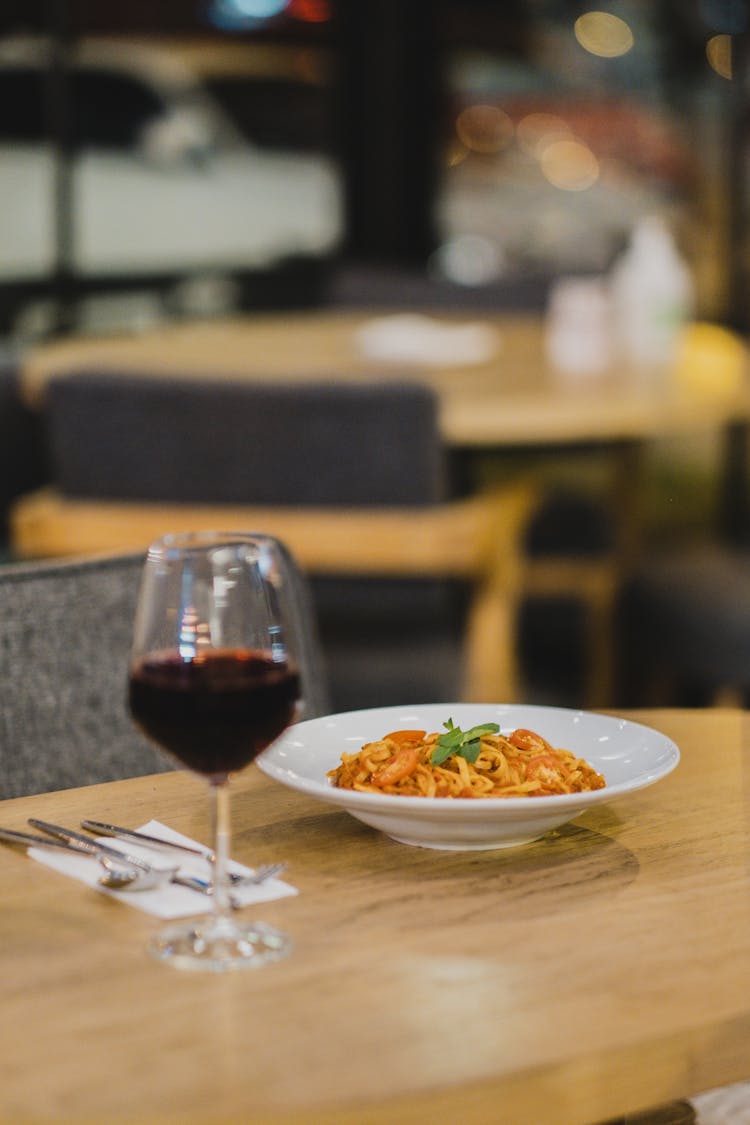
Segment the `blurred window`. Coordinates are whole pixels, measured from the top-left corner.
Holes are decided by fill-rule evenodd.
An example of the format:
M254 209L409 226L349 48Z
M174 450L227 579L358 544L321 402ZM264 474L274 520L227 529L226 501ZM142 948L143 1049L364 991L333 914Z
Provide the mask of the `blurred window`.
M318 301L342 234L342 194L336 162L320 143L326 75L310 51L267 51L253 44L227 53L219 42L210 50L189 40L153 43L149 39L82 36L72 42L68 72L52 73L53 45L49 36L0 35L0 242L0 332L24 339L45 335L63 321L81 330L106 331L182 316L220 316L247 307L285 307ZM253 92L253 117L239 125L228 97L224 104L212 94L210 82L228 75ZM252 137L254 122L292 118L306 88L316 94L316 112L297 131L267 128L268 143L260 146ZM56 113L67 89L70 113Z
M342 246L353 259L422 266L469 286L607 269L640 216L657 210L668 219L695 265L702 312L720 316L726 307L730 253L749 257L744 227L731 226L739 210L727 194L745 182L745 139L736 127L743 84L739 46L748 37L747 0L442 0L438 3L386 0L364 6L348 0L205 0L198 11L194 5L70 5L77 40L114 43L133 63L147 46L194 72L196 96L158 81L94 52L72 85L78 142L110 172L116 160L132 155L131 185L118 175L119 213L146 216L160 208L178 223L173 188L203 195L200 214L237 231L289 228L275 247L242 263L251 272L306 255L320 262L320 246L294 228L303 213L318 214L328 230L323 257ZM0 140L10 147L44 138L46 92L22 57L0 71ZM204 243L184 256L187 274L237 265L237 238L220 243L198 223L180 218L179 227ZM268 213L255 200L264 159L278 154L300 165L292 177L278 160L268 176ZM0 11L0 31L13 38L31 6L17 0L15 13ZM269 289L253 281L236 292L252 306ZM125 278L132 265L110 255L106 270ZM49 37L50 12L38 7L35 31ZM347 227L343 240L330 216L343 202ZM21 261L4 248L5 281ZM297 183L306 186L314 205L290 197ZM243 141L248 172L238 172L234 162ZM153 260L164 224L146 239ZM138 194L147 170L155 178L144 197ZM23 181L34 184L39 172L29 167ZM164 268L174 271L174 260L162 255Z
M600 272L609 268L641 215L657 212L667 219L695 263L703 307L720 306L722 298L721 192L726 189L727 43L720 17L733 5L686 0L675 8L668 0L645 5L637 0L608 0L590 5L552 0L531 0L500 20L496 5L478 0L447 0L444 33L444 138L435 209L438 246L432 263L436 270L468 285L561 272Z

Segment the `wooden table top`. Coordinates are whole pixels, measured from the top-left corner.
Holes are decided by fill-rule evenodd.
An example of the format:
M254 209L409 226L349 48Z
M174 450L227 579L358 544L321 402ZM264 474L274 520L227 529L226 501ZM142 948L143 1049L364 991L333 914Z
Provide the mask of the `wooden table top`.
M284 788L250 768L234 784L235 855L246 863L284 857L299 895L254 910L294 936L293 956L258 972L219 975L182 973L155 962L143 950L158 920L36 864L16 849L2 848L0 1118L1 1122L269 1123L273 1125L418 1125L460 1120L465 1125L586 1125L750 1076L750 716L734 711L656 711L631 714L675 739L684 754L679 769L656 785L586 814L551 838L516 850L446 854L400 845L337 810ZM207 802L202 782L180 772L1 803L0 825L23 827L29 814L72 825L85 815L136 825L154 816L197 839L208 840Z
M22 384L27 401L38 405L43 399L45 385L52 375L78 368L101 366L155 374L242 379L352 379L400 377L418 378L436 390L439 398L442 431L447 443L465 448L640 440L671 434L706 430L750 416L750 393L746 385L726 393L700 391L664 377L637 376L617 365L599 379L582 379L574 384L559 377L547 358L542 318L538 315L506 314L473 316L439 313L440 322L480 324L494 334L495 346L492 357L474 364L449 363L435 357L419 364L369 359L358 344L358 331L373 320L392 313L318 311L253 315L235 319L177 324L126 337L76 338L32 348L22 360Z

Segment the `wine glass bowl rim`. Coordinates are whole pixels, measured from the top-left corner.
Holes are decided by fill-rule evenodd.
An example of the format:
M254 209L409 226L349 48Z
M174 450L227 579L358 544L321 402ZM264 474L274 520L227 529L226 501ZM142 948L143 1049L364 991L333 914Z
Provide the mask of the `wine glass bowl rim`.
M260 548L269 548L274 541L268 536L258 533L210 530L204 530L168 533L153 541L148 547L148 559L152 560L168 558L192 552L203 552L209 549L225 547L243 547L248 546Z

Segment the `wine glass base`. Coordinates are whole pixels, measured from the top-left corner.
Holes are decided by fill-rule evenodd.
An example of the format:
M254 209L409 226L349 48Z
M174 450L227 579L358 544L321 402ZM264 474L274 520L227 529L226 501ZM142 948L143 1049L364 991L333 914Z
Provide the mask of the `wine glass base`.
M259 967L287 956L292 947L291 940L282 932L262 922L241 923L208 916L184 921L163 929L152 938L148 948L151 955L176 969L210 972L222 972Z

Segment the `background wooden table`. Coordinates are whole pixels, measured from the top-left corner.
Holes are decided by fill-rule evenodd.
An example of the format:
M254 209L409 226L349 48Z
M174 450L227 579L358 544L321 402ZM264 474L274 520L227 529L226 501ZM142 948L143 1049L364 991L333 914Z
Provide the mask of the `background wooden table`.
M561 377L547 357L544 317L533 313L468 314L437 312L426 320L455 325L479 324L495 338L494 353L476 364L444 361L433 353L421 362L376 359L364 352L359 342L361 329L409 310L343 311L321 309L307 312L266 314L213 321L177 323L131 336L69 338L30 349L19 362L22 392L29 405L42 407L46 383L57 374L88 369L205 379L361 382L368 379L408 378L422 382L437 394L441 432L460 476L472 487L487 465L477 465L478 457L504 457L504 472L512 471L514 457L529 452L536 458L558 458L565 450L579 463L593 453L604 470L606 496L614 514L620 560L633 555L639 537L642 454L647 443L676 436L720 435L719 491L721 500L717 519L726 519L724 509L731 507L733 525L744 523L748 502L746 492L746 429L750 413L750 380L725 386L676 378L674 372L634 371L618 361L599 377Z
M53 375L87 367L201 378L326 380L408 377L423 381L439 394L442 431L448 444L463 447L499 447L641 440L669 434L704 430L749 417L750 391L746 385L730 393L703 393L651 373L636 374L616 364L602 378L562 379L556 373L546 356L543 318L534 314L477 315L436 313L442 323L481 323L496 335L495 353L482 363L449 363L433 357L416 364L368 357L358 344L358 331L374 318L364 310L357 312L316 311L304 313L276 313L225 320L177 324L131 336L74 338L32 348L21 360L23 393L30 404L41 404L46 384Z
M289 858L289 878L302 893L256 911L292 933L297 947L289 959L258 972L212 976L176 972L149 959L143 947L159 921L37 865L15 849L0 849L3 903L0 919L0 1121L45 1121L341 1123L462 1121L466 1125L585 1125L750 1076L750 898L748 894L750 719L740 712L646 712L639 717L675 738L684 754L677 771L651 788L589 813L551 838L520 849L479 853L442 853L401 846L342 813L276 785L251 768L235 782L235 855L248 862ZM32 814L72 825L85 815L136 825L154 816L197 838L208 840L207 803L201 782L177 773L6 802L0 806L0 824L19 827Z

